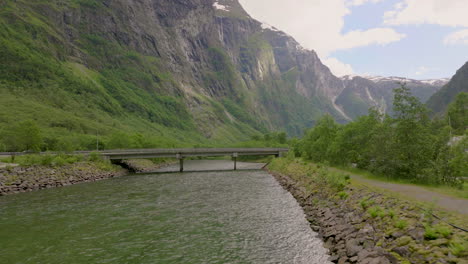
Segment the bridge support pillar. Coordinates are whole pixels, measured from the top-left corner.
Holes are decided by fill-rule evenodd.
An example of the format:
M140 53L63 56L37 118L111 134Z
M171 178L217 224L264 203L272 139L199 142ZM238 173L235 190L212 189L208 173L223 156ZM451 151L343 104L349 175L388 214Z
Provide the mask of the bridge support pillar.
M182 158L179 159L180 167L180 172L183 172L184 170L184 159Z
M234 170L237 170L237 161L238 153L233 153L232 158L233 156L234 166Z
M179 159L180 170L178 171L183 172L184 170L184 160L181 154L179 152L177 155L176 153L176 158Z

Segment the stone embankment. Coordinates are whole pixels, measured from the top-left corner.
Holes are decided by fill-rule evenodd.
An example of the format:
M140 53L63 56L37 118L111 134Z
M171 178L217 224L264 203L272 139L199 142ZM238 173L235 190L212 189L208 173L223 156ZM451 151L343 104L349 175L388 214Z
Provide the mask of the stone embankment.
M107 169L103 169L91 162L81 162L57 167L36 165L25 167L8 167L0 169L0 196L5 195L39 190L44 189L65 186L85 182L91 182L125 175L129 172L127 170L115 168L111 170Z
M458 258L450 252L448 239L443 237L429 241L425 239L425 228L422 223L425 216L408 202L400 201L386 197L381 194L353 186L346 188L347 196L343 198L332 196L325 191L319 191L307 193L306 189L293 179L280 173L270 172L286 190L290 192L301 205L313 230L317 232L324 242L324 246L329 249L330 261L341 264L350 263L370 264L403 263L467 263L465 258ZM373 201L374 208L393 208L388 211L385 216L370 216L368 211L360 206L371 206L369 201ZM408 220L409 225L402 228L393 227L397 217ZM394 209L398 211L398 216L394 215Z

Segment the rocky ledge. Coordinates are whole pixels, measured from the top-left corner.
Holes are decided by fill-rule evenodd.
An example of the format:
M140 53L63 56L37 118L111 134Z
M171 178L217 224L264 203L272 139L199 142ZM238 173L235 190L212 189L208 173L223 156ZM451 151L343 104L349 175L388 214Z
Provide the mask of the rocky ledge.
M402 263L467 263L465 258L459 258L453 255L448 248L450 242L445 237L427 241L425 238L425 229L421 223L424 215L419 212L408 202L388 198L378 193L356 187L347 187L348 197L344 199L332 196L325 191L318 191L308 194L305 188L288 176L269 171L280 184L293 195L302 207L310 224L312 229L318 233L330 255L329 261L340 264L351 263L369 264ZM361 204L357 201L371 198L376 204L386 208L398 208L400 214L404 215L405 219L418 219L402 229L393 228L392 216L378 217L372 217L367 210L360 208Z
M85 182L91 182L126 175L128 171L121 169L102 169L94 163L88 162L82 162L56 167L35 165L26 167L8 167L0 169L0 196L11 194L64 186Z

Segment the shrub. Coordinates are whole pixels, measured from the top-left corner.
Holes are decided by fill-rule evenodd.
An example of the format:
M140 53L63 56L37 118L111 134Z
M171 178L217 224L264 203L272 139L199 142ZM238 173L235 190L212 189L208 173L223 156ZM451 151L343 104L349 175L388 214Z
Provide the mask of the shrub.
M67 164L67 163L66 159L62 158L64 157L58 156L54 158L52 164L52 165L57 166L62 166L66 164Z
M94 162L103 160L100 154L101 153L95 152L91 152L88 157L88 160Z

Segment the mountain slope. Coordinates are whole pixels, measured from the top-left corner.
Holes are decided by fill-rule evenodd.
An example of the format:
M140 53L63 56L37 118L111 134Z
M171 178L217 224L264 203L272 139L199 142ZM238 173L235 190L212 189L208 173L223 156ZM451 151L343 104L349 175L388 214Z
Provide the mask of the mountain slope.
M335 102L343 108L347 115L353 118L367 114L369 108L374 107L378 109L383 113L392 113L393 97L393 90L403 84L410 88L411 92L423 102L426 102L430 96L440 89L443 85L447 83L449 79L425 80L422 81L398 77L346 76L341 78L344 84L344 89Z
M251 18L236 1L192 0L55 0L47 1L5 0L0 5L0 56L3 60L0 66L0 125L6 131L19 120L33 119L40 125L46 137L45 149L76 148L93 148L97 135L111 136L122 132L165 144L193 144L213 142L234 142L247 139L252 135L270 130L286 130L292 135L301 134L306 127L310 127L319 116L328 112L340 120L346 120L334 105L334 100L341 92L343 85L320 61L315 52L302 49L295 40L282 32L268 28Z
M444 113L446 110L448 105L455 99L456 95L462 92L468 92L468 61L458 70L449 83L444 86L441 90L436 93L428 100L427 105L434 113Z

